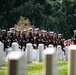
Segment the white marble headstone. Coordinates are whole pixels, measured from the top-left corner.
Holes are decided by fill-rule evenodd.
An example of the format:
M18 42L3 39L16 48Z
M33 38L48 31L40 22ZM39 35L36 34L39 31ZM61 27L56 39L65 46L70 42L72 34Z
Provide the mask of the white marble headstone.
M63 50L62 53L62 60L65 60L65 56Z
M57 75L57 50L56 52L55 48L48 48L44 50L44 70L45 74L43 75Z
M18 51L19 49L19 44L17 42L13 42L12 45L12 51Z
M27 56L27 63L32 63L32 60L34 59L32 59L33 47L31 43L28 43L26 46L26 50L27 54L26 52Z
M68 59L68 53L69 47L67 46L63 49L65 49L65 55L67 61Z
M33 49L32 58L33 61L37 61L38 59L38 49Z
M38 49L39 53L38 51L39 55L38 53L39 58L38 58L40 63L41 62L43 61L43 54L44 48L44 44L39 44Z
M58 45L57 48L58 60L61 61L62 59L62 49L61 45Z
M24 52L18 51L14 51L10 53L9 52L8 61L8 69L7 73L9 73L6 75L26 75L26 58L24 54L22 53Z
M68 58L68 75L76 75L76 45L71 45L69 48L69 50L68 55L69 53Z
M51 44L47 47L50 48L55 47Z
M0 43L0 66L2 66L4 61L3 59L4 55L3 54L4 49L4 45L1 41Z

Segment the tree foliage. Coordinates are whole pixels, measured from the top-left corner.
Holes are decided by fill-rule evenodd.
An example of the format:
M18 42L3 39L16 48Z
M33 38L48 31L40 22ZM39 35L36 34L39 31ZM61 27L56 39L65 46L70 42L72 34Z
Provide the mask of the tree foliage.
M22 16L28 18L29 18L29 19L31 23L31 25L35 25L33 26L38 27L41 29L52 30L56 32L57 33L62 33L66 38L70 38L73 34L73 31L76 27L75 23L76 25L76 0L0 0L0 28L2 29L4 28L8 30L9 28L14 26L14 24L16 24L20 16Z

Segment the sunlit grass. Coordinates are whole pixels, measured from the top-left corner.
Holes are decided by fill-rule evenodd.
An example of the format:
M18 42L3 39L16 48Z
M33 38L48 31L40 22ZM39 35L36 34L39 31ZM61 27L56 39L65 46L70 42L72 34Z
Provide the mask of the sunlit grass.
M28 64L27 65L27 75L44 75L43 63L41 63L43 62L39 63L36 61L32 62L34 63ZM68 64L67 66L68 62L66 61L59 61L58 64L58 75L67 75L68 71L67 72ZM1 66L0 69L0 75L6 75L5 70L7 69L5 68L4 67L8 66L7 65L7 63L4 63L3 66L3 69Z

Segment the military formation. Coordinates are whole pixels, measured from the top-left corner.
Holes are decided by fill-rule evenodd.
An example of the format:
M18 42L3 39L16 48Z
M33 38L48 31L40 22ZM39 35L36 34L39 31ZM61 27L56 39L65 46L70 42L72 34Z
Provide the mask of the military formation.
M45 48L48 47L49 44L51 44L55 47L57 47L57 45L61 45L62 46L62 50L65 45L63 44L66 42L64 38L63 39L62 34L57 34L52 31L46 32L48 31L42 30L40 32L39 28L34 28L36 29L29 28L28 31L24 30L23 31L17 30L13 28L10 28L10 31L2 30L0 32L0 41L4 43L4 52L5 50L5 49L11 47L13 42L18 42L19 46L19 47L22 51L22 48L25 52L26 44L28 43L32 43L34 49L37 49L39 44L44 44ZM71 41L69 42L72 44L76 44L76 30L74 30L74 35Z

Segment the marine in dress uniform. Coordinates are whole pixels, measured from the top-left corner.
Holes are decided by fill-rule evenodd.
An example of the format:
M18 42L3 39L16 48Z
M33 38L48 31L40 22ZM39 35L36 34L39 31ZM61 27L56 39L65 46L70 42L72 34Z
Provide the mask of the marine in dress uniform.
M64 51L65 52L63 48L64 48L64 41L62 37L62 34L58 34L57 43L57 45L61 45L62 47L62 51Z
M33 36L33 30L34 29L30 28L28 30L27 41L27 43L32 43L32 45L34 41Z
M14 28L10 28L11 33L10 36L10 46L11 48L13 41L14 43L14 37L15 29Z
M54 47L57 47L57 37L56 33L54 33L53 38L53 43Z
M46 30L42 30L42 36L44 47L45 49L47 46L47 31Z
M7 47L7 40L6 39L7 33L5 29L3 29L2 32L1 38L1 42L4 43L4 52Z
M74 32L73 39L75 45L76 43L76 30L74 30Z
M34 31L33 36L34 42L33 46L36 50L38 48L39 40L39 28L35 28Z
M49 33L49 44L52 44L53 46L53 37L54 33L55 32L51 31Z
M22 48L24 52L26 47L27 42L27 38L26 35L27 37L26 30L23 30L22 33Z

